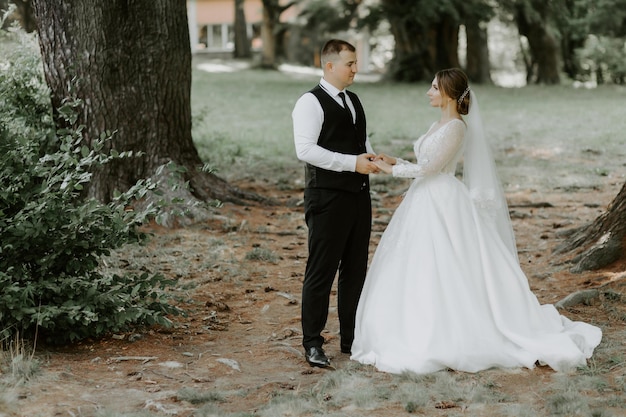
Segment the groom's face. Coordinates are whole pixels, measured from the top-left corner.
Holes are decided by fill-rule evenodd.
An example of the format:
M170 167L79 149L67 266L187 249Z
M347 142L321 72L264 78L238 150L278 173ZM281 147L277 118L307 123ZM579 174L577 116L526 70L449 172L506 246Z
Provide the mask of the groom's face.
M334 60L328 62L325 74L325 79L338 89L341 90L351 85L357 72L357 64L356 53L348 50L344 48L337 56Z

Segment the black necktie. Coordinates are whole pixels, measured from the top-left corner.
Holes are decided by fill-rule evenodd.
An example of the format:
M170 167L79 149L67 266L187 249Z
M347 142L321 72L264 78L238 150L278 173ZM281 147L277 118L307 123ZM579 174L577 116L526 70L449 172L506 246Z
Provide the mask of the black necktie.
M353 116L351 111L349 107L348 106L345 96L345 95L343 92L339 92L338 94L341 99L343 103L344 109L348 112L346 113L350 116L350 120L353 121Z

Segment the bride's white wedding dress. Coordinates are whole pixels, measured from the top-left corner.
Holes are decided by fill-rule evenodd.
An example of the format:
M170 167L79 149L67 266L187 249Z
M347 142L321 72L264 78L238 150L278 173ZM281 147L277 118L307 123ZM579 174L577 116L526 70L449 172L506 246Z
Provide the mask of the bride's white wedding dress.
M384 232L370 266L357 311L355 334L351 359L374 366L381 371L396 373L407 371L426 373L448 368L461 371L474 372L493 367L534 367L537 362L548 365L556 370L565 371L584 365L601 339L600 328L581 322L574 322L561 315L552 305L540 305L519 265L516 253L512 253L498 232L493 220L483 213L467 186L455 176L455 169L463 154L466 127L463 121L455 119L421 137L414 145L417 165L399 159L393 170L394 176L415 178Z

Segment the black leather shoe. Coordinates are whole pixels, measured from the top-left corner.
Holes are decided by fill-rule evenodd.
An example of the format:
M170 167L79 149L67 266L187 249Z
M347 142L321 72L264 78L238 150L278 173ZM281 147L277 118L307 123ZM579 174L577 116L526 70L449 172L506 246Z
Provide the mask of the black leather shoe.
M321 347L312 347L305 350L305 357L310 366L315 367L325 368L330 366L330 361L326 355Z

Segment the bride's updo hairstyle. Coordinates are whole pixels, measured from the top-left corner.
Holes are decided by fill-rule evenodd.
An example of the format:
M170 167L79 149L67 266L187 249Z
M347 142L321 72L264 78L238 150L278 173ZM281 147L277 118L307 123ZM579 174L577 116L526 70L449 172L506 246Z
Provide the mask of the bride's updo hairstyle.
M436 75L439 90L452 99L456 100L458 113L462 115L467 115L469 110L470 98L471 93L468 84L468 77L461 69L455 68L440 70Z

